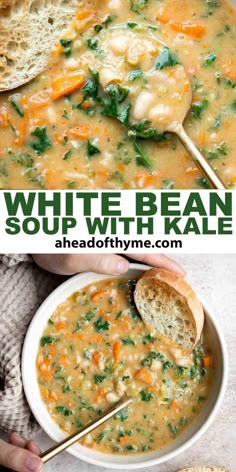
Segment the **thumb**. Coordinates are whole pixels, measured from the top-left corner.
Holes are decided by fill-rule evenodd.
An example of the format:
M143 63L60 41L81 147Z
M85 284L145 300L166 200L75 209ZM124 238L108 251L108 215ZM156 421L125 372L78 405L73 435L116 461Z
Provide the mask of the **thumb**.
M43 464L40 458L29 451L12 445L0 440L0 463L1 465L18 472L41 472L43 469Z
M88 255L84 254L78 257L78 264L76 268L76 272L91 271L96 272L102 274L118 275L127 272L129 266L129 262L124 258L120 256L113 254L92 254Z

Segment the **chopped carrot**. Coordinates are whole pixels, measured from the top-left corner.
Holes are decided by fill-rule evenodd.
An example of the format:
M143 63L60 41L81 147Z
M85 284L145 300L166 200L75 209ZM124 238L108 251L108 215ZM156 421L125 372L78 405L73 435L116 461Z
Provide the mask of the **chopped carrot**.
M124 443L125 442L129 439L129 435L125 435L123 436L119 436L119 439L118 440L120 443Z
M84 100L83 104L82 102L82 107L83 109L87 109L91 107L91 101L89 100Z
M212 363L212 356L210 355L206 355L208 356L204 356L203 359L203 363L204 367L209 367Z
M91 11L79 11L76 15L76 17L79 21L86 20L92 17L94 13L90 10Z
M170 21L170 27L175 31L180 32L187 35L191 36L195 38L201 38L206 32L206 28L204 25L186 22L182 23L177 23Z
M79 333L73 333L69 336L73 338L74 338L79 341L83 341L83 335Z
M44 399L47 399L49 395L49 392L47 388L43 387L41 390L41 394Z
M39 370L42 372L48 371L50 368L50 359L46 358L45 357L42 361L42 362L39 363Z
M124 172L126 168L126 167L123 163L119 163L117 167L117 168L120 172Z
M97 336L93 336L91 339L94 344L101 344L103 339L102 335L95 335Z
M202 131L200 135L200 141L201 145L205 145L207 141L207 135L205 131Z
M56 42L53 46L52 50L51 51L51 55L54 56L59 56L61 53L62 55L63 49L62 45L58 42Z
M57 331L59 331L65 328L66 327L66 323L62 321L61 321L57 323L55 327Z
M113 357L115 362L118 363L120 359L122 347L120 342L118 341L114 343L113 348Z
M165 24L169 23L170 19L164 15L158 14L158 17L156 18L157 20L158 21L163 24Z
M55 343L51 343L48 347L48 352L51 357L55 357L56 353L56 347Z
M113 311L118 309L119 307L119 305L117 304L112 304L111 307L112 312Z
M102 357L102 353L98 351L94 351L92 355L92 359L97 366Z
M69 129L68 134L70 137L80 139L86 139L88 138L90 134L90 130L88 126L80 125L82 126L77 126L73 128Z
M79 72L75 72L62 76L58 76L52 83L52 96L53 100L56 100L66 95L68 95L75 91L79 89L84 85L85 81L85 77L83 73Z
M56 401L58 398L57 394L54 392L50 391L49 395L48 396L49 399L54 400Z
M55 142L58 144L62 144L65 137L66 136L60 135L57 133L55 133L54 138Z
M9 123L9 113L8 109L4 106L3 105L0 109L0 127L4 128L7 127L8 127Z
M154 185L155 180L154 179L155 175L150 174L146 173L139 173L135 176L135 180L137 188L141 188L140 189L149 187Z
M122 315L118 320L119 324L120 322L122 326L122 330L126 333L129 333L131 330L131 325L130 323L127 315Z
M155 386L150 386L148 389L149 391L153 393L157 393L158 391L157 387Z
M221 68L222 68L223 74L228 78L233 81L236 81L236 62L234 58L233 58L229 60L228 63L223 64Z
M151 373L147 369L143 368L142 368L136 372L134 376L135 380L137 380L146 384L151 385L153 382L153 377Z
M100 290L102 291L95 292L91 297L91 300L94 302L100 301L103 297L104 299L104 297L106 293L104 290Z
M104 179L106 179L106 181L109 176L109 172L107 171L98 171L96 175L101 178Z
M96 402L94 403L98 403L105 398L104 397L105 392L103 388L100 388L96 396L94 401Z
M179 401L175 399L172 400L170 405L171 409L178 409L179 407Z
M52 379L54 375L55 371L55 369L51 369L50 371L42 372L40 375L41 379L47 383L49 383Z
M28 100L29 105L33 105L34 108L40 108L45 106L49 104L50 97L49 92L49 90L43 90L45 91L41 91L34 94L29 97L29 102Z
M157 21L163 24L167 24L175 31L191 36L195 38L201 38L206 32L206 28L205 26L201 24L191 23L187 21L183 22L176 22L164 14L162 15L158 15L157 20Z
M54 170L48 169L45 172L44 176L44 180L46 188L52 190L54 190L58 188L58 176L57 172L53 169Z
M59 359L59 362L60 366L66 366L70 365L70 361L67 355L61 355Z

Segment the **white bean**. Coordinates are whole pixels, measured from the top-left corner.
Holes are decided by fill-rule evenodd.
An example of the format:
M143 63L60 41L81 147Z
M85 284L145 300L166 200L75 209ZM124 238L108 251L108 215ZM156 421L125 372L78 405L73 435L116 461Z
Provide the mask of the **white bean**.
M78 354L76 354L76 360L77 364L80 364L81 360L81 356Z
M121 8L122 4L121 5L121 0L111 0L107 3L109 4L107 5L109 9L113 10L117 10L117 9Z
M175 362L177 366L183 367L187 367L189 363L189 359L185 357L181 357L183 358L177 358Z
M107 392L106 399L109 403L114 403L118 401L119 401L120 397L116 394L112 392L109 392L108 394Z
M185 367L189 365L189 360L187 357L183 356L183 353L181 349L179 348L171 347L169 350L169 352L171 355L176 365L181 367Z
M118 76L116 71L113 70L108 68L105 68L100 71L100 82L103 88L113 81L117 81L116 82L120 80Z
M92 443L93 440L91 434L88 434L85 436L84 443L88 445Z
M160 104L150 110L149 115L149 119L152 121L162 121L166 119L170 114L170 108L167 106L163 104Z
M139 61L140 51L135 47L130 47L127 54L127 62L132 65L137 65Z
M69 70L74 70L78 68L79 66L79 61L74 58L70 58L65 61L65 68Z
M119 380L116 385L116 392L119 397L120 397L125 393L126 389L126 385L120 380Z
M135 119L138 120L145 118L147 112L152 104L154 99L153 94L149 93L151 92L142 92L138 97L134 106L133 113Z
M160 370L162 368L162 364L161 361L154 359L153 358L151 365L151 367L150 367L152 371L155 371L153 372Z
M124 55L127 51L129 47L130 42L130 38L128 36L122 35L121 35L114 37L110 42L110 46L112 50L113 53L120 55Z
M82 41L79 39L78 39L74 41L73 46L74 49L80 49L82 45Z
M57 115L54 108L52 107L48 107L47 111L48 119L50 124L56 124L57 120Z

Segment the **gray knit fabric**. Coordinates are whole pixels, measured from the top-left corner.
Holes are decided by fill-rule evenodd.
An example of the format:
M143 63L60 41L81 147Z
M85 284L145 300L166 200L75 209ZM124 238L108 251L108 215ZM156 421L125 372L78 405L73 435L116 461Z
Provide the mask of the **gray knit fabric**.
M20 433L26 437L39 428L32 415L25 399L22 384L20 364L21 360L21 352L27 328L34 314L39 306L52 290L62 282L64 278L49 273L37 267L30 256L16 254L18 255L0 255L0 428L7 432L14 431Z

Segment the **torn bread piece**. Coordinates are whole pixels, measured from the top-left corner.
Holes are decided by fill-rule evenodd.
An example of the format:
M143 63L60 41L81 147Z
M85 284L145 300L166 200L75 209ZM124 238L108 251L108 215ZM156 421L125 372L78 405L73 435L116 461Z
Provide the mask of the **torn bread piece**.
M134 299L138 310L145 323L149 328L157 330L160 334L169 338L184 349L191 351L199 341L203 327L204 321L204 313L203 308L197 296L191 286L182 278L176 274L163 269L151 269L144 273L138 281L136 287L134 295Z
M47 66L50 53L53 45L55 41L69 25L73 19L78 8L78 0L4 0L0 1L0 91L3 91L18 87L34 78Z

